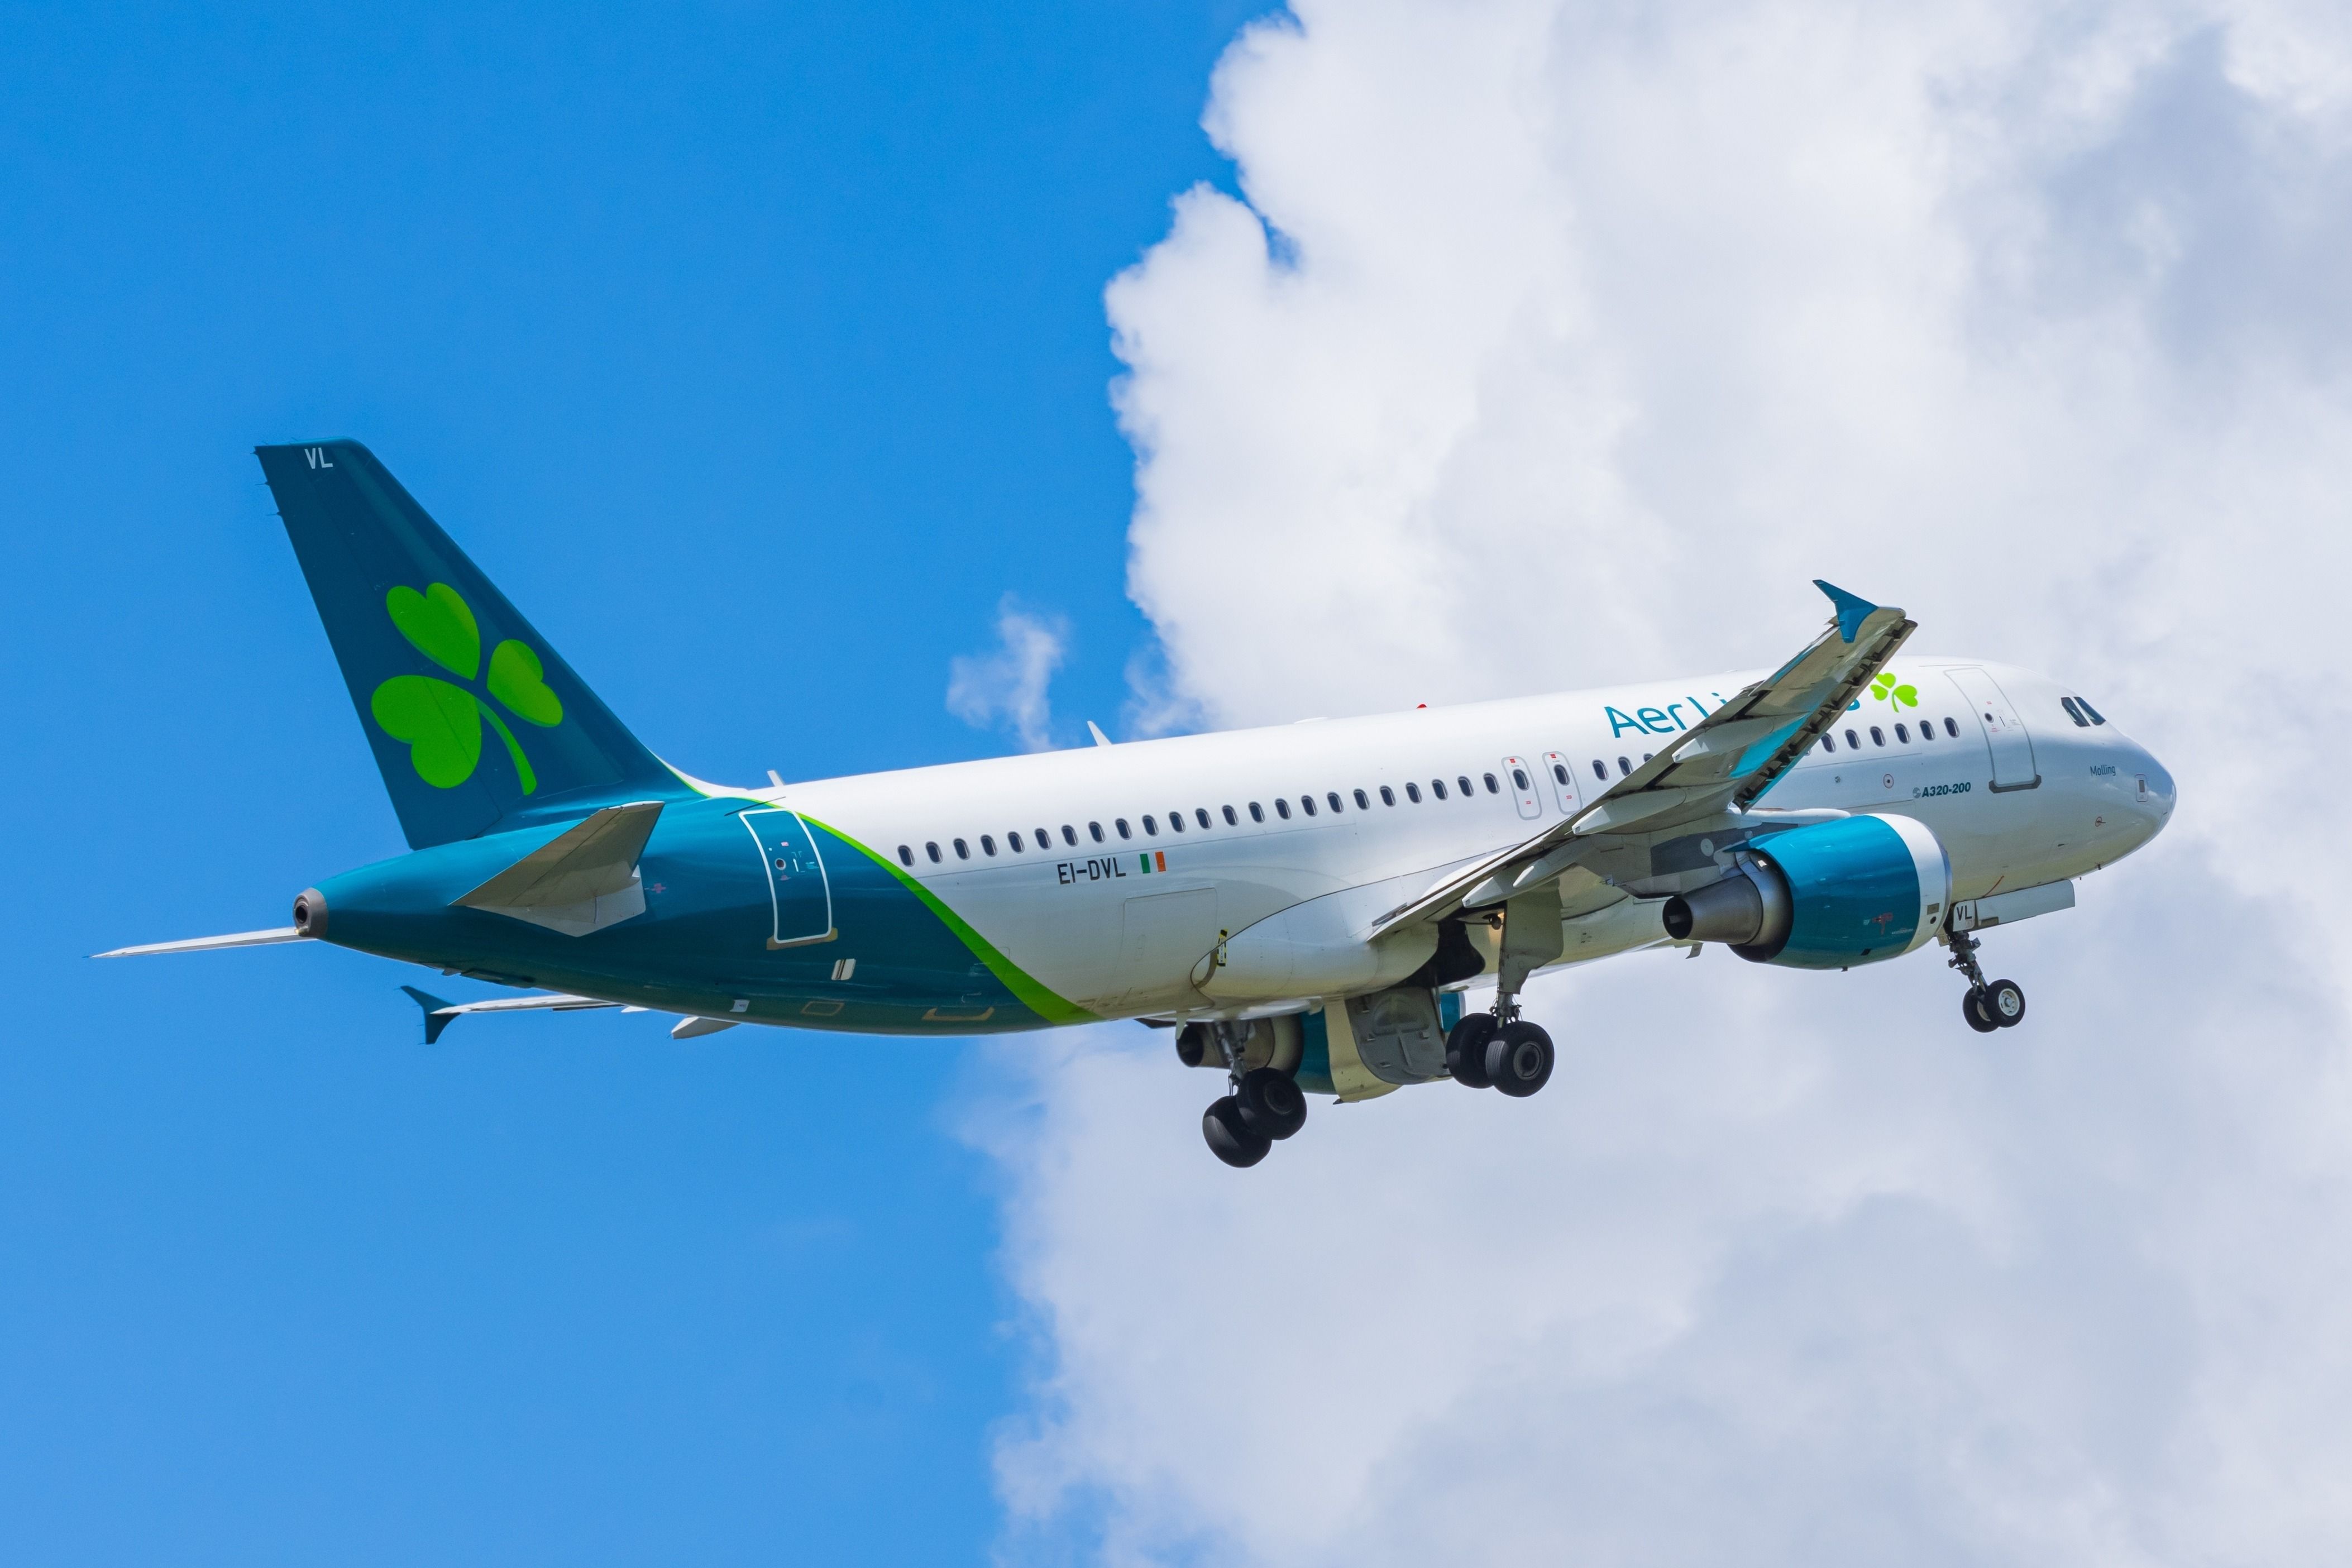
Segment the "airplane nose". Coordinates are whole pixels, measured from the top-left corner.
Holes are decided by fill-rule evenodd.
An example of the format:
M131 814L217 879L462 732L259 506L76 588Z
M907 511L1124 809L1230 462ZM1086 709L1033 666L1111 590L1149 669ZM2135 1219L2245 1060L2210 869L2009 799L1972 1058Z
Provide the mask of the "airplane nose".
M2176 804L2177 793L2174 778L2154 756L2144 749L2134 746L2134 771L2137 777L2137 803L2147 818L2151 833L2160 828L2168 822Z

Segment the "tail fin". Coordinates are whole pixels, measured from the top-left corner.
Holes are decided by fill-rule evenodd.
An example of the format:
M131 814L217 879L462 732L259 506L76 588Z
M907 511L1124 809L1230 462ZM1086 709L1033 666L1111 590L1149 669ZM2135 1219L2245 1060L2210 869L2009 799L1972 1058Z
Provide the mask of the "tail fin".
M362 445L349 440L259 448L257 452L410 846L420 848L614 801L686 798L692 793L632 735Z

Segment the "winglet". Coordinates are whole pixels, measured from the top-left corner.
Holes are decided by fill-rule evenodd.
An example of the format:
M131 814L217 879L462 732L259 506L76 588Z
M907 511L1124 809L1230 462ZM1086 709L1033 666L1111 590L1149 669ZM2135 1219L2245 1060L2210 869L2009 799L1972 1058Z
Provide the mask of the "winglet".
M1106 747L1114 744L1110 738L1090 719L1087 722L1087 728L1097 747Z
M1836 622L1843 640L1850 645L1854 641L1864 619L1880 607L1835 586L1824 580L1815 579L1815 584L1832 601L1836 612Z
M449 1003L413 986L403 985L401 989L420 1005L424 1012L425 1043L428 1046L435 1044L444 1030L459 1016Z

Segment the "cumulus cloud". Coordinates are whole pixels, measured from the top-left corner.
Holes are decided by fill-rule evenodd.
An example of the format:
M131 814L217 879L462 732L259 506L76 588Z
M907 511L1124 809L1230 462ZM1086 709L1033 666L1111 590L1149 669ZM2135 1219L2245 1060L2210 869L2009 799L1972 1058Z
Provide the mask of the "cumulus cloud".
M1023 610L1009 594L1000 603L997 615L998 649L986 655L953 657L946 701L950 711L975 727L1004 726L1028 752L1052 748L1049 686L1066 654L1068 628L1062 618L1043 616Z
M1036 1339L1036 1382L999 1449L1013 1556L1078 1550L1118 1562L2333 1562L2352 1545L2352 1358L2338 1305L2352 1289L2352 1034L2334 961L2352 921L2333 887L2334 792L2352 756L2336 618L2352 544L2352 28L2340 7L2246 3L2039 5L1306 0L1241 34L1217 68L1206 120L1244 199L1202 186L1177 195L1167 237L1108 289L1119 418L1139 455L1129 586L1160 636L1153 705L1224 725L1776 663L1820 624L1817 575L1913 613L1918 647L2036 665L2077 684L2177 773L2183 807L2156 847L2084 883L2081 910L1991 935L1987 958L2033 997L2024 1028L1977 1037L1932 958L1828 976L1643 954L1541 983L1529 999L1564 1050L1554 1085L1525 1104L1440 1085L1313 1115L1307 1131L1248 1173L1213 1162L1194 1121L1215 1084L1133 1027L1000 1058L1010 1097L973 1124L1005 1172L1008 1269Z

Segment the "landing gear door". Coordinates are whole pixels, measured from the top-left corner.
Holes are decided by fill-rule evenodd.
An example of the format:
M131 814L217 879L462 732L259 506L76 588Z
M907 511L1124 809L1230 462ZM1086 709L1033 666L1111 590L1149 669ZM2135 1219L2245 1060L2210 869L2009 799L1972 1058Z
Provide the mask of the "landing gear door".
M799 814L784 809L759 809L740 813L742 822L758 846L772 894L773 925L767 944L772 950L830 941L836 937L828 879L812 834Z
M1998 791L2034 788L2041 782L2028 731L2005 694L1987 671L1974 667L1951 669L1948 675L1971 707L1990 750L1992 772L1991 789Z

